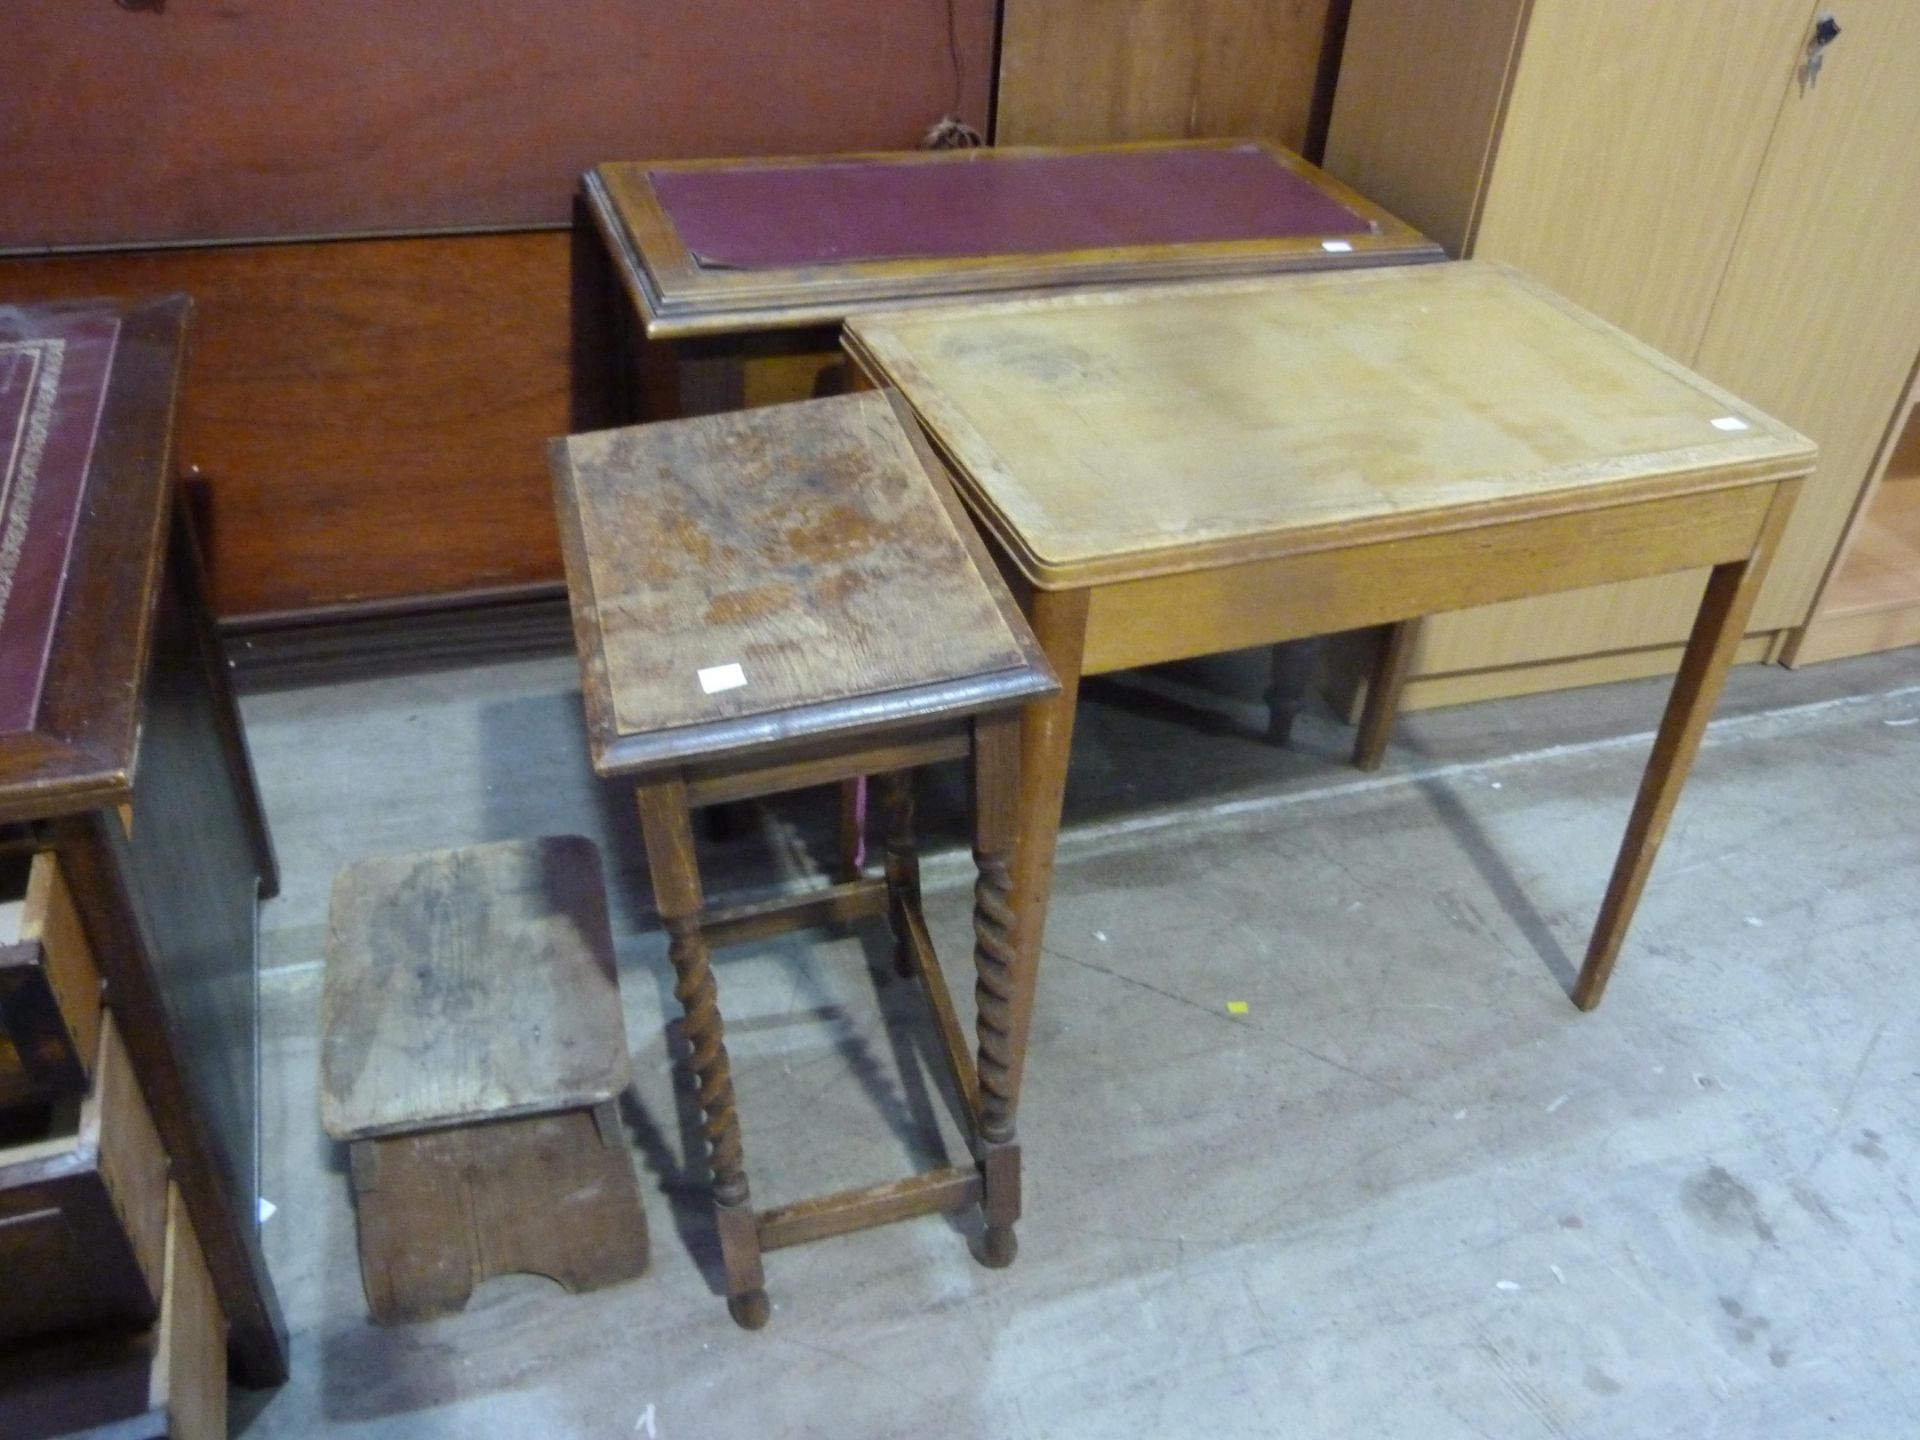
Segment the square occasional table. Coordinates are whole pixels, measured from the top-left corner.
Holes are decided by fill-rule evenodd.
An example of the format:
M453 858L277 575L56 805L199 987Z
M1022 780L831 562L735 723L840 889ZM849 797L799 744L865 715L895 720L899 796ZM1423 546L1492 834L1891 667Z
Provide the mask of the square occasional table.
M1011 1262L1020 1203L1020 1151L1014 1128L1020 1058L1011 1019L1032 1009L1017 987L1012 896L1021 707L1059 688L938 464L898 397L869 392L555 440L551 454L594 769L634 784L656 905L667 933L702 1112L731 1314L748 1329L768 1321L761 1252L938 1211L980 1208L985 1223L981 1259L995 1268ZM918 978L934 1018L975 1161L757 1211L751 1201L710 947L883 913L893 923L896 968ZM880 774L888 809L885 876L861 876L794 898L717 910L706 905L690 819L692 808ZM906 771L954 757L970 762L976 884L973 922L977 1045L970 1048L922 918Z
M1078 679L1087 675L1650 574L1711 565L1711 575L1573 998L1583 1009L1597 1005L1776 541L1815 454L1812 443L1529 279L1504 267L1471 262L1070 296L851 320L846 344L866 376L905 395L1006 570L1064 689L1023 717L1024 789L1016 883L1023 996L1031 996L1067 769Z

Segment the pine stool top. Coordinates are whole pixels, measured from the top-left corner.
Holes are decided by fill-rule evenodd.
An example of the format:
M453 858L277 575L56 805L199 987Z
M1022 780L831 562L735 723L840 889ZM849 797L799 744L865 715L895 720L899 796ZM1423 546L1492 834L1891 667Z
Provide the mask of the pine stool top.
M347 1141L595 1106L622 1093L631 1074L598 847L582 836L509 841L364 860L341 872L333 891L323 1000L322 1119L329 1137Z

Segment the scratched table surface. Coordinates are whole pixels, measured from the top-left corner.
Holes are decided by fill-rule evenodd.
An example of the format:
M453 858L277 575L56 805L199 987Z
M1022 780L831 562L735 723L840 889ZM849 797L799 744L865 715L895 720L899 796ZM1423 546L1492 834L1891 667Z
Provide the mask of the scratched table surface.
M564 530L583 554L593 620L582 650L603 650L605 690L617 734L634 735L927 686L961 677L1022 668L1028 661L887 396L868 393L582 435L555 444Z
M1482 262L1465 262L1107 292L857 318L848 322L849 348L904 395L950 463L971 507L1033 580L1045 587L1131 578L1363 539L1457 513L1482 523L1503 506L1523 514L1548 497L1605 485L1738 483L1752 467L1812 452L1804 438L1515 271Z

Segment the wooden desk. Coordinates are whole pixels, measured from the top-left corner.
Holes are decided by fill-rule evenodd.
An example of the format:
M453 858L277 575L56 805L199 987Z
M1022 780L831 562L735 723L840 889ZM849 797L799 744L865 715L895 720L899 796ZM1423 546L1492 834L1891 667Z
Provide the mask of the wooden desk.
M1436 262L1446 258L1437 245L1305 160L1271 142L1203 140L1057 148L1033 147L775 159L605 164L585 176L585 193L647 341L671 341L672 402L681 416L705 414L843 389L837 329L849 316L984 297L1224 276ZM660 349L630 336L638 417L661 402ZM1281 652L1275 651L1268 739L1284 744L1298 704ZM856 843L856 819L843 806L843 849Z
M1597 1004L1774 544L1814 455L1813 444L1512 270L1476 262L1069 297L851 320L847 345L868 377L899 388L956 476L965 502L996 548L1064 688L1061 698L1031 706L1024 719L1019 964L1037 966L1080 676L1698 565L1715 567L1574 996L1583 1009Z
M256 907L278 885L274 858L228 680L227 663L207 611L197 551L176 497L173 450L189 303L176 297L131 308L105 302L0 309L0 356L17 365L28 351L42 381L84 356L70 326L104 319L105 385L77 408L68 396L53 401L44 461L58 452L83 469L63 574L59 574L35 702L0 728L0 850L32 853L56 862L99 970L104 992L214 1281L241 1377L260 1385L286 1377L286 1337L258 1235ZM66 334L60 370L45 337ZM44 468L35 485L50 496L59 477ZM17 497L17 471L0 477ZM47 541L28 534L36 555Z
M1009 148L766 159L603 164L584 177L586 197L648 339L676 341L681 414L741 408L745 401L743 357L832 350L834 328L851 315L989 295L1203 277L1442 260L1440 247L1296 155L1265 141L1182 141L1075 148Z

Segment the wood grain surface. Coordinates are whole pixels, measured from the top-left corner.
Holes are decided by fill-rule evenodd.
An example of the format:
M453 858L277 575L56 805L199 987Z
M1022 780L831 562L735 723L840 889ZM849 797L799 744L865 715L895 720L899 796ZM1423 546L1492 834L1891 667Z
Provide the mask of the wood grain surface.
M922 686L1019 666L1023 656L883 394L871 393L574 437L555 446L556 469L576 499L617 729L635 734ZM737 664L743 683L712 689L714 668Z
M41 1136L0 1150L0 1268L10 1281L0 1292L0 1347L70 1330L144 1324L154 1316L162 1292L169 1162L117 1031L110 1021L101 1028L93 1088L76 1106L56 1107Z
M553 837L362 860L341 873L333 889L322 1013L322 1121L330 1137L345 1140L595 1105L619 1095L631 1077L599 851L583 837Z
M1592 5L1573 0L1533 0L1472 246L1475 256L1515 264L1664 352L1693 364L1767 149L1807 23L1809 0L1699 0L1684 6ZM1605 123L1605 142L1596 144L1595 122ZM1741 389L1730 377L1707 370L1715 379Z
M227 1434L227 1328L199 1241L177 1189L169 1186L165 1292L154 1340L155 1357L149 1376L148 1402L150 1411L165 1415L168 1440L222 1440Z
M490 1277L515 1272L545 1275L576 1294L640 1275L648 1262L649 1234L633 1161L614 1104L596 1107L353 1142L352 1161L362 1274L370 1311L380 1323L413 1320L462 1309L475 1285Z
M472 591L557 584L562 574L542 447L549 436L611 423L619 416L612 283L595 237L541 233L0 260L0 287L13 299L191 292L197 305L179 448L206 548L217 614L255 618Z
M995 133L998 144L1080 144L1137 139L1261 135L1301 150L1308 135L1330 9L1343 8L1343 0L1297 0L1281 5L1266 0L1006 0L1003 11Z
M107 0L6 0L1 50L33 61L12 67L0 99L0 248L328 235L565 223L576 177L594 162L641 151L654 156L783 153L912 146L947 111L985 129L997 7L989 0L925 0L881 6L850 0L771 6L755 0L577 0L546 7L515 0L410 0L404 4L310 4L295 0L191 0L119 5Z
M0 1108L29 1099L44 1099L85 1090L97 1051L102 1020L100 974L55 854L44 851L32 856L16 924L0 916ZM0 861L0 876L6 873L7 862Z
M1457 256L1466 254L1484 196L1483 181L1493 156L1511 80L1513 53L1531 0L1485 0L1466 6L1437 6L1416 0L1351 0L1323 162L1330 172L1385 202Z
M1882 2L1843 14L1848 51L1829 55L1815 86L1790 85L1696 362L1702 372L1739 391L1816 439L1822 460L1794 512L1753 615L1756 629L1802 625L1872 467L1888 424L1907 391L1920 339L1920 271L1912 238L1920 229L1920 167L1913 160L1920 125L1920 6Z
M1811 443L1512 270L1465 262L1073 297L849 322L850 344L882 378L898 386L951 462L970 501L1036 584L1052 586L1140 577L1431 526L1491 521L1498 512L1569 503L1584 488L1662 483L1681 491L1803 472Z

